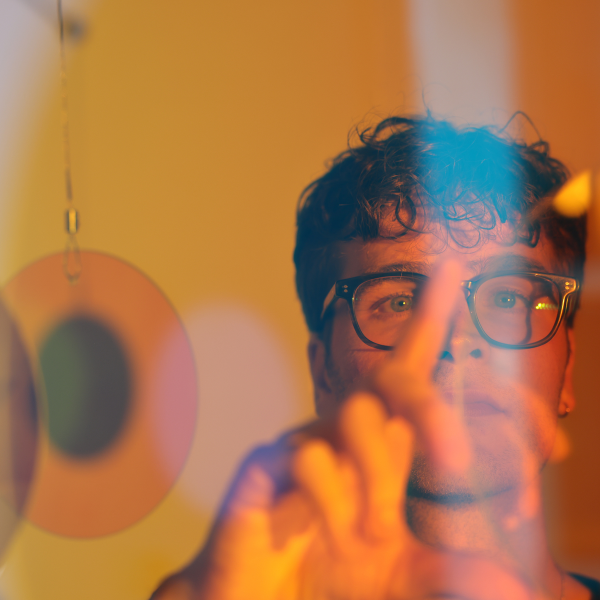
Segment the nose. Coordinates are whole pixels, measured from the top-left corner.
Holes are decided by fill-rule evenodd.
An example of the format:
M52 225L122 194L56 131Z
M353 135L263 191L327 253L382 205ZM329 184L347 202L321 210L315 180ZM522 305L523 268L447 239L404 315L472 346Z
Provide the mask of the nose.
M445 344L439 359L454 363L463 362L469 359L482 359L487 353L490 345L482 338L473 321L466 301L460 303L456 311L451 320L449 329Z

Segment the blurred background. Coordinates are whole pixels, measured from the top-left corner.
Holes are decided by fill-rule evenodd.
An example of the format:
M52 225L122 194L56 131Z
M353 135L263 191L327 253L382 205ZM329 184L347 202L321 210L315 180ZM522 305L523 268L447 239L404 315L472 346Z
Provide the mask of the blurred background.
M293 285L292 257L296 200L304 186L323 172L326 159L344 149L350 129L396 112L423 112L424 106L459 123L503 125L516 109L524 111L575 175L600 163L600 4L594 0L390 0L219 1L177 0L65 0L69 100L75 204L81 215L80 247L113 255L141 270L167 297L185 327L193 353L198 389L195 433L187 461L175 485L144 517L116 532L76 536L59 534L23 518L2 560L0 595L9 600L145 600L162 577L186 563L200 546L218 501L241 456L253 445L312 415L312 395L305 354L307 336ZM0 0L0 284L8 284L25 266L64 249L64 187L60 121L59 42L54 0ZM565 567L600 577L600 455L597 341L600 337L600 224L592 213L589 265L581 313L578 318L577 410L564 423L572 449L566 461L549 469L546 481L547 512L554 552Z

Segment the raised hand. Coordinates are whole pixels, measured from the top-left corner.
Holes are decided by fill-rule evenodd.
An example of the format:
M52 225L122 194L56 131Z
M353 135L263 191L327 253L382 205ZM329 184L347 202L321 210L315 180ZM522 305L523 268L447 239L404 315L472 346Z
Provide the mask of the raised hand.
M186 570L164 583L154 596L154 600L395 600L435 598L468 598L474 600L543 598L513 572L485 558L435 549L417 540L405 522L405 491L416 438L437 467L455 474L464 473L469 463L469 445L463 424L454 409L440 399L431 379L459 297L460 268L454 263L444 265L427 290L419 311L396 350L371 374L363 389L347 399L331 421L319 421L282 437L275 445L257 449L245 461L224 503L204 550Z

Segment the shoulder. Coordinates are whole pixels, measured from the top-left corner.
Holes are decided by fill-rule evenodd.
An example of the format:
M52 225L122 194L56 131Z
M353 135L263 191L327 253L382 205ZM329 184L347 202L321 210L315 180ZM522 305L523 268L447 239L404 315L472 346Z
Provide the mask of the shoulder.
M573 573L568 574L575 579L591 591L592 595L590 600L600 600L600 582L592 578L585 576Z

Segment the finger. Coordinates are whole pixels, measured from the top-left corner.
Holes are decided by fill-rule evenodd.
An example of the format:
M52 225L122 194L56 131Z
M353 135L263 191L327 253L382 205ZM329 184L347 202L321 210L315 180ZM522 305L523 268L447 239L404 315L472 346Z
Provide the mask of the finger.
M537 471L540 466L531 453L523 459L523 470L526 477L532 478L526 482L519 499L518 505L519 511L523 520L528 521L539 515L542 510L542 504L541 491L537 481L534 478L533 472L537 475Z
M291 456L308 441L316 439L321 439L327 441L335 449L339 448L338 439L338 434L335 422L332 418L320 418L304 424L286 433L279 439L277 443L283 445L289 452Z
M438 395L432 383L432 376L447 336L450 322L458 301L463 301L460 283L463 274L461 266L455 261L449 260L439 266L425 291L417 313L409 325L408 330L388 360L375 373L368 384L369 389L382 399L392 413L404 417L414 426L419 441L434 463L453 472L464 473L470 461L470 450L465 428L457 412L446 404Z
M153 594L149 600L193 600L194 594L193 584L186 578L180 575L178 575L165 580Z
M508 424L496 434L500 440L491 437L491 443L495 443L504 449L505 454L515 462L518 470L515 488L516 492L514 503L512 510L508 511L504 519L505 529L513 531L523 526L528 527L527 523L541 514L543 509L542 504L540 481L540 466L543 461L538 448L532 445L531 435L532 415L525 416L517 421L517 426Z
M382 539L398 535L398 531L402 528L401 512L412 451L412 433L407 423L398 420L390 421L380 401L374 396L364 393L357 393L344 404L340 416L340 432L346 450L355 463L361 480L363 495L361 522L361 530L368 538ZM396 452L401 456L393 456Z
M396 358L410 368L419 369L427 373L428 379L435 367L448 333L451 318L459 301L464 301L464 297L459 284L464 277L464 271L461 265L457 261L450 259L442 262L437 266L424 291L415 314L402 338L402 343L397 345L392 355L392 361Z
M278 486L286 476L286 472L289 467L289 458L279 445L262 446L255 449L245 460L240 468L223 504L223 511L232 516L251 510L259 509L266 510L270 508L275 499Z
M321 440L311 440L303 445L297 452L293 460L292 471L299 489L312 499L317 511L321 516L333 550L338 553L344 554L355 531L358 508L358 500L356 476L348 463L342 463L334 453L330 445Z
M539 455L539 451L532 443L531 432L538 423L534 414L525 413L524 418L517 427L511 427L507 436L514 439L513 444L520 459L521 492L518 504L518 511L525 522L534 518L542 512L541 486L539 485L540 467L542 460ZM545 401L544 397L539 393L519 384L512 383L521 398L530 398L531 405L543 405Z
M392 414L406 419L414 428L417 439L434 464L458 474L464 473L469 466L471 454L468 435L464 424L458 412L439 397L432 383L423 379L423 375L414 369L407 370L405 366L395 361L382 366L370 382L370 388L384 403Z
M297 568L313 539L319 523L319 517L309 499L298 490L281 491L278 487L283 478L292 479L289 472L292 462L289 452L280 442L255 450L246 460L210 533L203 551L186 570L195 586L195 598L221 597L219 590L228 590L231 598L280 598L278 590Z
M457 410L440 399L428 400L413 414L412 421L415 425L419 440L426 453L433 462L442 468L456 474L462 474L466 473L471 462L471 450L470 441L466 427Z
M385 435L395 467L396 472L402 483L400 487L399 508L401 516L405 514L406 494L407 485L414 453L414 430L406 420L398 417L388 419L385 429ZM404 517L402 521L404 524Z
M286 548L290 553L290 548L294 547L296 552L304 548L312 533L314 518L314 511L309 501L304 494L297 490L293 490L280 498L275 502L270 513L272 543L274 550L280 550Z
M237 473L235 478L230 487L222 506L229 512L233 510L258 509L270 509L278 499L292 490L294 486L291 470L292 458L297 449L308 440L318 437L325 437L332 428L331 424L314 421L282 435L272 444L258 446L245 458Z

